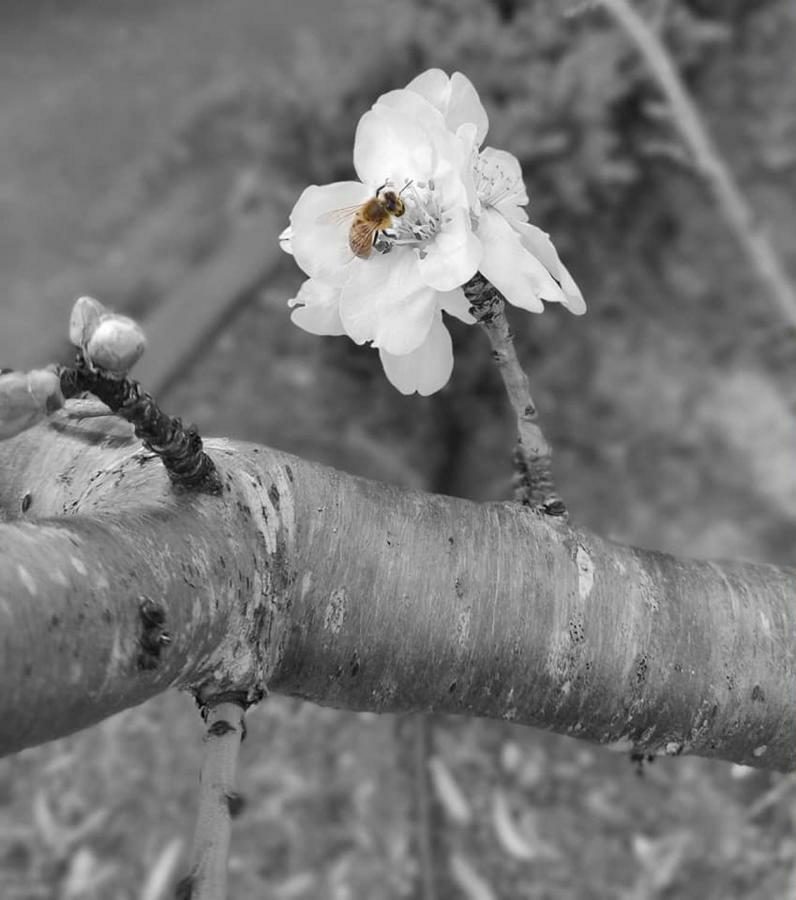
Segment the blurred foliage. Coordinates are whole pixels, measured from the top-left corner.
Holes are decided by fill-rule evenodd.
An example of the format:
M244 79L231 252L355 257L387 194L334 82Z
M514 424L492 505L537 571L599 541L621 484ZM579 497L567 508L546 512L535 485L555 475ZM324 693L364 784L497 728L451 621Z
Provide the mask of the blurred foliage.
M440 869L450 869L452 890L439 896L477 900L528 898L580 900L771 900L790 896L788 880L796 853L789 813L796 790L795 779L692 759L663 759L647 766L640 778L624 757L574 740L503 723L448 718L435 724L432 789L444 832ZM0 882L3 900L167 900L186 863L201 748L201 725L189 698L172 694L108 720L89 731L21 754L0 764ZM278 900L388 900L412 896L418 865L411 851L413 828L410 818L411 775L402 767L391 718L335 711L275 696L247 716L248 737L242 748L239 787L245 802L233 824L229 900L269 897Z
M326 52L318 38L307 33L296 48L296 65L276 97L277 110L271 120L276 141L270 158L301 185L351 177L350 146L357 119L382 92L404 84L424 68L462 69L476 85L492 119L487 143L509 149L518 157L534 189L533 209L543 218L557 212L571 230L581 218L620 210L652 176L647 158L660 154L677 159L677 149L661 116L660 103L642 62L624 35L597 12L566 16L561 5L538 2L489 2L485 0L417 0L392 7L387 24L378 12L353 24L354 65L344 67ZM692 87L697 86L717 56L745 26L750 7L717 4L710 18L684 3L647 3L660 21L660 29L677 65Z

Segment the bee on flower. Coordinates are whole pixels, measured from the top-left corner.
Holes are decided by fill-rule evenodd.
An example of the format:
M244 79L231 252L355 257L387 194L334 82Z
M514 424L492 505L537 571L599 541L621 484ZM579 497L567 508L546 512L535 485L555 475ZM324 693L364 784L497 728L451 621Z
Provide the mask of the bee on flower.
M403 216L406 209L405 204L400 195L409 185L397 194L385 184L376 189L376 195L366 200L363 204L332 211L319 217L319 223L333 223L349 222L349 247L355 256L366 259L370 256L374 243L380 231L385 232L392 226L395 217Z
M546 234L530 223L524 207L528 201L518 160L508 152L482 147L489 121L474 86L463 74L430 69L401 89L383 94L359 122L354 141L354 168L359 180L305 188L279 241L308 277L290 302L293 322L313 334L347 335L358 344L369 343L378 350L386 376L401 393L429 395L445 386L453 368L452 344L442 313L473 323L462 288L479 270L514 306L541 313L544 302L560 302L576 315L586 311L582 296Z

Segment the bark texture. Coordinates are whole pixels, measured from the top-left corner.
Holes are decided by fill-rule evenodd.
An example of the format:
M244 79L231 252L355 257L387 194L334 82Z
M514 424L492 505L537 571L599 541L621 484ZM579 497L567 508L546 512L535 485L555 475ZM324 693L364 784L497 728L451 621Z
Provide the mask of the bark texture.
M640 752L713 756L766 768L794 769L796 742L796 570L736 562L696 561L614 544L514 503L481 504L369 482L269 449L221 440L206 442L224 485L220 496L178 492L161 467L132 438L128 426L108 418L77 423L61 416L0 446L0 574L0 752L6 753L77 730L176 684L205 696L239 690L254 699L264 688L335 706L382 712L427 710L508 719Z

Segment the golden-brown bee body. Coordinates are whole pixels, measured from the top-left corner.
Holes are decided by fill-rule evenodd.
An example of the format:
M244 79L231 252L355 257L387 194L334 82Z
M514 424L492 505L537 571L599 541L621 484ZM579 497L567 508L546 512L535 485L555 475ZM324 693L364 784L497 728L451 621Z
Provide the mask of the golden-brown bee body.
M370 256L376 232L391 227L393 218L402 216L405 211L405 205L399 194L392 190L384 190L380 189L377 194L358 206L335 210L321 217L321 221L331 223L342 221L351 216L348 239L349 247L356 257L366 259Z

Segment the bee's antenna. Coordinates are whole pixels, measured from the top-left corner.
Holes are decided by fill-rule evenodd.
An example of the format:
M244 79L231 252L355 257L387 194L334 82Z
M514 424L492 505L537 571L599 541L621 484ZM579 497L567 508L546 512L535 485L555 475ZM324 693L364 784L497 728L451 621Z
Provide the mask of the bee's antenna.
M381 191L391 182L387 181L377 188L375 197L379 197L378 196L381 192Z
M399 192L399 195L403 193L413 182L413 179L410 179Z

